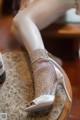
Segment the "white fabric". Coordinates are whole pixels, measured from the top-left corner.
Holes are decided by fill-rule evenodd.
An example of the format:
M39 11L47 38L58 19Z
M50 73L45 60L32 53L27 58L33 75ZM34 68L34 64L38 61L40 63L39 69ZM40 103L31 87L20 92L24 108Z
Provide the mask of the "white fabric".
M80 23L80 15L77 15L76 13L76 9L74 8L72 8L65 13L65 14L66 15L57 20L57 23Z

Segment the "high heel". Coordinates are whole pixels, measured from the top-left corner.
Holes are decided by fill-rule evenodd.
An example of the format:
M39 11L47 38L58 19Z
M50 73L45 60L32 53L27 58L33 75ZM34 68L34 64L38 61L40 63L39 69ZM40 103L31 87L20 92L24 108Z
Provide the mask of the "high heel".
M35 90L38 85L39 89L40 91L40 87L41 87L42 91L42 94L37 91L34 93L37 94L34 100L32 102L31 100L30 106L25 109L26 112L34 112L42 110L47 108L53 105L53 103L55 99L56 90L58 85L61 84L64 88L68 97L68 98L71 103L72 99L70 93L68 89L68 85L65 85L69 83L68 78L65 72L64 71L52 58L51 54L50 54L45 50L36 50L33 55L33 58L31 54L31 57L32 67L34 71L33 72L35 82L40 82L36 84L35 88ZM53 70L55 72L53 72L54 74L52 77L52 73L51 74L52 78L53 77L53 84L51 83L51 85L50 83L51 81L52 82L51 78L49 75L49 73L47 73L49 78L45 81L45 84L44 83L44 81L38 80L38 78L35 78L35 74L39 74L38 70L39 72L39 68L41 68L40 64L38 67L37 64L43 63L43 62L47 62L46 65L46 66L50 68L47 70L51 70L49 71ZM44 87L47 86L48 86L48 83L49 83L50 86L49 87L49 89L48 88ZM52 66L47 66L47 64L51 65ZM42 71L45 72L43 69L42 67ZM42 64L43 66L44 67L45 67L44 64ZM39 84L42 85L42 86L40 86L39 85ZM40 56L38 56L39 53ZM44 80L44 79L45 78L41 79ZM46 86L43 86L43 83L44 85ZM47 89L48 89L48 91L46 90ZM37 54L37 57L36 55ZM53 66L53 69L52 68ZM48 79L48 82L47 81ZM38 91L38 88L37 89Z
M71 86L69 81L69 79L66 73L65 72L58 63L54 61L54 58L53 55L51 53L47 52L49 56L49 60L53 63L54 66L56 71L57 77L58 79L60 78L58 78L59 75L58 75L59 73L62 74L62 78L61 78L59 83L61 83L64 88L70 102L72 102L72 95L70 95L69 90L68 90L66 85L68 84L69 87L71 92ZM58 72L57 72L58 71ZM60 72L61 72L61 73ZM58 74L57 74L58 73ZM70 97L71 96L71 97Z

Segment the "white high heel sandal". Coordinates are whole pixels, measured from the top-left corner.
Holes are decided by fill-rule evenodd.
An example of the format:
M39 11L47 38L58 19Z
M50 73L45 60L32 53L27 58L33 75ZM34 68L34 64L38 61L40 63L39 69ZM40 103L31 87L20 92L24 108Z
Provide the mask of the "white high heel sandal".
M36 63L38 60L45 61L45 63L47 59L48 60L54 69L56 73L57 77L57 80L56 78L55 83L53 79L54 85L53 83L53 88L46 94L41 95L33 100L31 101L30 106L25 109L26 112L34 112L43 110L53 105L55 98L56 90L58 85L61 84L64 88L68 98L70 102L72 102L72 98L68 89L68 88L70 85L69 80L66 74L62 68L55 62L52 55L46 51L47 52L43 52L45 51L43 50L42 49L40 53L40 49L35 51L34 51L33 55L34 55L32 59L32 64ZM37 55L40 54L41 54L41 52L45 53L43 56L43 53L41 56L41 57ZM48 56L44 59L43 57L45 56L46 53L47 55ZM39 82L43 82L45 81L41 81ZM45 84L47 84L46 82ZM37 57L34 57L35 56ZM34 67L33 68L34 70Z

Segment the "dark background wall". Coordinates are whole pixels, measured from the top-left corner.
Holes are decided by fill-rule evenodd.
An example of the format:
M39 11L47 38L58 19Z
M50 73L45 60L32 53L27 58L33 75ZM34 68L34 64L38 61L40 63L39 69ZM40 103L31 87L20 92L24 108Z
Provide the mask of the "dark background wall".
M14 15L18 12L20 5L20 1L22 0L2 0L2 13L3 15L6 14L4 15L9 14Z
M12 4L14 0L3 0L2 3L2 14L11 14L12 12Z

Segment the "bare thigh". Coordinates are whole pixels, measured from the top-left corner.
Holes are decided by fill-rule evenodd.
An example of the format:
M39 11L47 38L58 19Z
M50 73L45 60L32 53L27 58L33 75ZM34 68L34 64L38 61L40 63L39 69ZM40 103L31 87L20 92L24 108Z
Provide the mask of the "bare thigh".
M35 2L31 3L28 7L23 10L22 13L23 14L26 16L29 16L35 23L39 29L42 29L46 27L52 23L62 15L67 11L65 10L69 10L67 9L71 8L72 4L69 4L69 2L66 3L65 1L67 0L35 0Z

